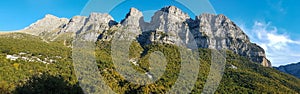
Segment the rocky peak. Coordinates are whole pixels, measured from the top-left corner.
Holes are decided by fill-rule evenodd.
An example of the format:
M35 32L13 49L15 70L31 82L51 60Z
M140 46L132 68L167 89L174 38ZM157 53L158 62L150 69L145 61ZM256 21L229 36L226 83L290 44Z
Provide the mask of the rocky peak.
M183 22L187 20L188 19L190 19L189 15L183 12L178 8L174 6L167 6L169 7L165 7L160 10L156 12L155 13L153 17L152 16L151 24L157 24L158 22L161 23L170 23L170 24L174 23Z
M129 14L128 12L125 19L121 21L121 24L124 29L124 31L127 31L133 33L131 34L135 34L131 36L134 37L141 33L142 29L146 27L147 25L145 24L147 24L144 20L144 18L142 12L135 8L131 8L129 12ZM123 33L122 35L124 35ZM125 36L127 36L126 34Z
M99 13L91 13L87 20L87 23L86 21L85 26L91 26L86 29L85 30L85 31L92 30L97 30L95 31L102 29L100 28L104 29L108 29L111 25L113 25L115 22L112 16L106 13L103 14Z
M83 16L74 16L70 21L69 23L76 22L81 22L81 23L86 21L87 17Z
M113 17L106 13L103 14L99 13L91 13L88 19L88 21L90 21L100 23L109 23L109 22L114 20Z
M142 12L141 13L138 9L134 8L131 8L128 14L127 14L125 19L123 20L122 20L121 24L124 26L131 26L138 27L143 25L139 25L144 23L144 20Z
M180 9L174 6L168 6L163 8L159 11L167 13L170 15L175 16L183 20L189 19L191 17L186 13L184 12Z
M46 14L44 18L45 19L60 19L58 17L50 14Z
M170 35L175 35L169 37L174 37L174 38L179 35L177 34L182 31L186 32L188 29L188 27L186 21L189 20L190 20L190 18L187 14L183 12L179 9L174 6L167 6L169 7L165 7L156 12L155 13L150 22L150 24L147 30L156 31L164 31ZM177 37L178 39L180 38L178 37Z
M200 25L198 26L200 29L200 33L201 31L203 35L209 36L215 38L231 38L240 40L242 42L249 43L250 41L247 35L233 22L232 21L222 14L217 15L211 14L201 14L201 15L196 17L195 24Z
M134 8L131 8L125 19L120 23L115 22L109 14L91 13L89 17L79 16L75 16L70 20L56 17L52 15L47 15L44 19L40 20L32 25L25 30L32 32L37 32L36 35L40 35L41 32L49 32L58 30L63 33L66 32L71 32L72 34L80 36L83 40L92 41L97 41L97 39L101 40L110 41L114 34L119 34L121 38L127 37L138 40L143 46L154 42L159 43L163 43L179 45L187 45L191 39L195 39L199 48L221 49L225 49L233 51L235 53L248 58L253 61L263 65L264 66L270 67L271 63L267 59L264 50L259 46L255 44L250 42L248 37L237 25L224 15L204 14L197 16L195 20L191 19L188 15L179 9L173 6L169 6L163 8L156 12L152 18L150 23L144 22L143 15L140 11Z
M131 17L138 17L138 18L143 16L142 11L141 13L138 9L134 8L130 8L130 10L128 14L127 13L126 18Z
M60 33L65 32L71 32L75 33L79 31L84 25L87 19L87 17L83 16L74 16L65 27L64 26Z
M104 13L105 14L97 13L91 13L87 19L86 20L84 24L81 28L81 29L76 33L80 35L83 40L92 41L97 41L97 39L99 36L99 35L108 30L111 26L116 24L116 23L113 18L113 17L108 14Z
M109 14L92 13L88 16L90 17L80 16L74 16L69 22L61 31L62 32L69 32L82 33L82 31L97 30L95 31L102 29L102 28L104 29L108 29L111 24L113 24L114 20Z
M196 19L193 24L193 28L192 32L201 32L197 35L198 40L201 40L197 43L201 48L222 49L227 49L232 51L239 55L247 57L251 60L255 62L257 62L263 65L264 66L271 67L271 65L270 61L266 59L265 51L259 46L253 43L251 43L247 35L233 22L225 16L221 14L219 15L207 14L203 14L201 15L196 17Z
M30 25L29 27L25 28L25 32L33 35L39 35L44 32L57 32L60 30L56 30L59 28L64 25L68 23L69 20L65 18L59 18L55 16L48 14L43 18L44 19L39 20L36 22Z

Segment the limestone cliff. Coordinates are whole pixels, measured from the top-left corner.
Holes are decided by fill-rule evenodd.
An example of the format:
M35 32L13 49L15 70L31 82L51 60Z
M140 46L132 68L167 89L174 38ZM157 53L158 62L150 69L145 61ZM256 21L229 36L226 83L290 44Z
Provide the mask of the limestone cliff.
M223 49L231 50L235 53L248 58L254 62L260 63L262 65L267 67L271 67L271 63L266 57L264 49L254 43L251 43L248 37L237 25L224 15L204 14L197 16L193 19L186 13L179 9L173 6L169 6L161 9L156 12L149 23L144 21L143 14L137 9L131 8L129 12L126 16L124 20L119 23L115 22L113 18L108 14L92 13L89 17L79 16L75 16L70 20L62 18L58 18L52 15L48 15L43 19L33 24L24 30L29 34L38 35L42 37L46 34L51 34L51 36L56 36L62 34L70 33L83 39L89 41L95 41L99 40L106 41L110 41L115 33L121 34L120 38L126 36L136 40L141 44L144 45L155 42L160 43L164 43L178 45L185 45L189 46L191 39L195 39L198 48ZM56 32L54 33L47 33L49 32Z

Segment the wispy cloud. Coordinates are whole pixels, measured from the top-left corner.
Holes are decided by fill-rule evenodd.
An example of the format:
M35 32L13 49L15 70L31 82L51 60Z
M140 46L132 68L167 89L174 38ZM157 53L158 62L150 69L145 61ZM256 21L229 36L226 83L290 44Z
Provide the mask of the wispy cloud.
M267 0L269 6L273 9L283 14L286 14L287 12L284 6L283 5L283 1L285 0L275 0L277 1L271 0Z
M263 48L266 50L267 57L269 58L273 65L273 66L277 66L287 64L289 63L300 62L300 51L299 49L300 45L300 41L295 40L291 39L289 35L285 33L279 33L279 32L278 28L276 26L272 26L271 22L265 23L266 22L255 21L253 26L250 28L246 28L245 25L241 24L240 26L249 36L252 42L254 42L258 44ZM284 31L279 31L281 32L283 32Z

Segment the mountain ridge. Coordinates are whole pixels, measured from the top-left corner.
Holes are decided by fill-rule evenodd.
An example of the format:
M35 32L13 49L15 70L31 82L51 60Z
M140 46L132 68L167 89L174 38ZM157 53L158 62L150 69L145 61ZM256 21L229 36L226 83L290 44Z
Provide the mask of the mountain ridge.
M151 93L166 93L175 86L182 71L181 65L185 62L181 60L180 46L187 46L192 53L199 55L199 69L192 65L186 68L198 71L197 80L193 88L191 88L191 94L199 94L202 92L206 92L205 87L210 78L216 78L216 76L210 76L214 71L213 58L214 49L226 49L226 61L224 67L224 73L216 91L211 91L217 93L225 93L242 94L249 93L258 94L262 93L297 94L300 92L300 79L288 74L279 71L274 68L261 66L263 60L268 61L264 54L264 49L253 43L251 43L249 38L237 25L224 15L202 14L192 19L175 8L177 7L168 6L161 10L157 11L153 18L153 22L144 22L142 14L138 9L132 8L129 13L122 22L113 21L113 17L107 14L93 13L89 17L81 16L75 16L66 22L52 15L45 17L44 23L32 25L30 29L25 29L21 32L9 33L2 36L0 32L0 68L1 72L0 81L0 93L6 94L25 93L31 94L56 93L66 94L103 93L98 89L104 89L95 81L84 80L87 78L94 80L100 80L106 83L114 92L122 94ZM72 45L73 38L79 38L80 42L85 41L89 41L88 43L95 44L95 48L90 53L84 48L79 49L83 52L87 52L88 55L82 56L95 56L95 65L84 65L90 63L84 59L79 65L84 69L80 70L80 74L76 73L75 61L74 60ZM113 43L114 39L119 38L131 38L133 41L129 48L129 52L115 51L118 54L129 54L127 62L126 58L122 63L131 64L128 66L116 67L114 63L112 46L116 47ZM131 68L151 79L158 78L158 80L153 83L145 85L132 83L117 69L123 70ZM92 75L81 75L91 72L91 67L96 67L102 77L101 79ZM165 69L164 73L158 77L151 71L157 69ZM190 39L195 39L198 46L194 49L189 44L192 40ZM155 57L161 57L162 62L158 61L150 61ZM166 67L162 68L157 66L165 66L161 63L166 60ZM179 93L184 92L184 88L178 90ZM48 26L46 25L59 23L59 25ZM124 46L116 46L121 48L128 49ZM152 55L157 52L161 52L160 54ZM49 20L49 18L55 18L55 20ZM187 75L185 79L191 79ZM165 9L172 9L170 11Z
M233 22L228 18L221 14L217 15L211 14L203 14L196 16L194 20L189 16L178 8L174 6L167 6L156 12L154 14L150 23L144 21L142 12L135 8L131 8L129 12L126 16L124 20L119 23L114 21L113 17L108 14L95 13L91 13L89 17L79 16L75 16L71 19L59 18L51 15L47 15L44 19L40 20L35 23L24 29L24 32L30 34L40 36L46 39L54 40L53 37L68 33L73 37L78 35L85 40L92 41L102 40L105 41L111 41L113 36L111 33L114 33L122 28L126 28L127 33L132 33L130 36L134 38L144 45L155 42L162 43L181 45L186 45L191 42L191 38L195 39L197 44L198 48L223 49L230 50L240 55L248 58L252 61L260 64L267 67L272 67L271 63L266 57L264 49L254 43L251 43L247 35ZM126 36L128 35L122 32L122 36Z
M23 93L33 94L38 93L38 94L47 92L54 93L68 93L85 94L81 90L86 90L82 84L87 84L93 88L91 91L87 90L88 93L96 93L95 88L101 88L101 86L80 80L74 70L72 56L71 57L72 49L63 45L63 41L54 41L47 43L43 41L40 37L18 32L0 36L0 58L1 64L0 68L1 72L0 81L0 93L6 94ZM155 83L148 85L139 85L129 82L115 69L114 64L111 58L111 43L108 41L97 41L95 55L97 56L96 61L100 74L105 78L103 80L116 92L121 94L144 93L165 93L173 86L180 71L180 54L176 51L178 47L174 45L166 44L152 44L148 45L144 48L136 41L131 45L129 54L132 61L128 61L133 65L124 68L133 68L142 73L147 72L151 67L147 67L151 62L147 60L151 57L151 53L157 51L161 51L166 57L168 61L168 65L166 67L166 71L163 76L161 76L157 83ZM264 67L251 61L246 58L227 50L226 55L226 62L224 74L222 80L215 93L256 93L279 93L296 94L300 92L300 80L297 78L281 72L269 67ZM200 48L197 50L200 55L200 68L194 70L199 70L198 79L191 93L194 94L198 94L205 91L203 89L208 79L211 65L211 54L214 50L203 48L205 49ZM40 58L41 60L52 59L58 62L47 63L23 60L22 58L15 60L6 59L8 55L18 55L23 53L22 57L24 56L29 58L34 57ZM143 51L148 50L145 56L141 57L139 52ZM61 79L48 79L53 77L58 77ZM82 70L82 72L88 72L91 70ZM192 66L188 68L194 69L194 67ZM68 85L61 84L62 82ZM88 68L93 66L87 66Z
M273 67L276 69L282 72L287 73L296 77L300 78L300 62L291 64L283 65L282 65L278 67Z

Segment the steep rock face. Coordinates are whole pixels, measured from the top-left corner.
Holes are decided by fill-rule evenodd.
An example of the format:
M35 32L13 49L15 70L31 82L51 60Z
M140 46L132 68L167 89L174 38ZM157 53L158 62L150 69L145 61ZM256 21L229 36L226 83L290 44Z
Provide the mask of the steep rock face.
M81 16L74 16L68 23L64 28L63 26L63 29L59 32L61 33L66 32L70 32L73 33L71 32L75 33L79 31L84 26L87 19L87 17Z
M67 24L69 20L65 18L59 18L55 16L48 14L44 18L40 20L35 23L32 24L28 27L24 29L26 34L27 33L34 35L40 35L44 33L58 32L63 26Z
M291 64L283 66L275 67L275 69L279 70L279 71L293 75L299 78L300 78L300 61L299 63Z
M122 26L132 27L140 30L142 28L139 26L144 26L145 23L144 20L142 12L141 12L138 10L134 8L131 8L128 14L127 14L125 19L121 21Z
M106 31L113 25L114 25L115 22L114 22L112 17L108 14L102 14L96 13L92 13L87 19L84 25L77 33L79 35L81 35L82 39L89 41L96 41L100 34L104 33Z
M54 40L58 35L65 34L70 34L73 36L79 35L77 36L81 38L81 39L89 41L96 41L100 34L101 34L106 31L112 26L117 24L118 23L112 20L114 20L109 14L91 13L89 17L81 16L75 16L71 19L70 20L63 18L59 18L52 15L47 15L42 19L31 25L23 30L26 33L43 37L43 38L51 36L51 37L54 38L49 40Z
M173 6L167 6L169 7L165 7L155 13L150 22L150 23L147 24L147 26L141 26L144 27L142 31L143 31L144 35L141 36L139 41L140 41L147 44L152 42L165 43L179 45L184 45L188 43L189 42L188 39L191 38L189 31L190 30L187 22L192 20L190 18L190 17L179 9Z
M86 21L84 26L81 32L86 31L94 30L95 31L99 31L108 30L112 21L113 21L113 18L108 14L102 14L96 13L92 13L87 19L87 21Z
M134 8L131 8L128 14L127 14L125 19L121 21L121 23L118 31L120 32L115 32L118 38L120 38L125 39L123 38L132 39L136 39L134 38L138 36L138 35L142 33L142 28L144 28L144 26L148 26L145 24L147 24L144 20L142 12L141 12L138 10Z
M165 31L168 33L175 35L177 35L178 28L182 27L182 23L191 18L185 13L184 13L179 9L173 6L170 6L168 7L163 8L159 11L155 12L154 16L153 16L150 25L151 23L151 25L150 29L154 30L153 29Z
M58 30L57 35L69 33L74 34L74 36L80 37L81 39L89 41L95 41L99 40L106 41L110 41L113 37L122 38L128 38L136 40L142 45L146 45L154 42L159 43L164 43L178 45L186 45L191 48L189 44L194 39L197 44L198 48L223 49L230 50L242 56L244 56L255 62L262 64L264 66L270 67L271 65L270 61L266 58L264 50L259 46L253 43L251 43L248 37L240 28L224 15L203 14L198 16L196 16L195 20L191 19L190 16L179 9L173 6L169 6L163 8L155 13L150 23L144 21L142 12L134 8L131 8L129 13L126 16L124 20L120 23L115 22L111 16L107 14L92 13L89 17L77 16L73 17L71 20L63 19L51 16L47 16L43 19L32 25L28 28L26 28L26 31L31 31L38 32L32 35L41 35L38 33L50 32L54 30ZM113 36L114 34L120 36Z
M271 63L265 58L266 56L263 48L253 43L251 43L247 35L235 24L229 19L223 15L202 14L202 15L196 17L196 19L192 24L192 32L193 32L198 43L197 43L199 47L203 48L218 49L226 49L231 50L236 53L240 55L248 57L250 59L255 62L258 62L265 66L271 66ZM197 32L201 32L198 35Z
M269 67L271 66L271 62L267 59L263 48L253 43L251 43L247 35L235 24L229 19L223 15L204 14L197 16L195 20L190 19L190 17L179 9L175 7L171 6L170 7L166 7L155 13L155 14L152 18L150 25L146 29L143 30L144 34L140 37L140 42L144 43L148 43L155 42L172 44L179 45L185 45L190 43L191 37L193 37L197 43L198 47L202 48L219 49L225 49L230 50L238 54L246 57L253 61Z

